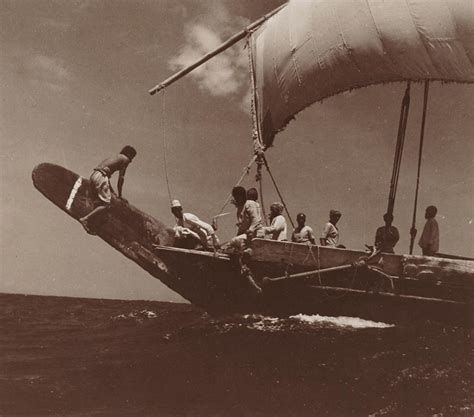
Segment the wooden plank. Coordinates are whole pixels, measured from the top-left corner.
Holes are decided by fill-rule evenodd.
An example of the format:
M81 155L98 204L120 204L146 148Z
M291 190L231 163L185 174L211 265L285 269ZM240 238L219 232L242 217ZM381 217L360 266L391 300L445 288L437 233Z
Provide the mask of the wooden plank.
M403 268L402 272L403 276L417 278L426 282L452 284L467 287L474 288L474 261L432 257L424 257L408 255L404 255L402 260Z
M172 245L174 241L174 233L172 229L166 226L161 222L146 214L124 200L117 198L113 193L110 208L104 213L100 213L95 220L91 219L93 225L97 226L97 234L102 238L111 237L126 244L136 241L150 250L152 244ZM82 177L65 168L54 164L44 163L34 168L32 176L34 186L48 199L70 216L77 220L90 212L99 203L94 191L90 186L89 180Z
M310 269L323 269L350 264L362 258L368 256L367 252L319 246L261 239L254 239L252 242L252 261L275 263L284 266L289 264ZM389 275L397 276L401 275L401 255L381 254L377 262L374 263Z
M342 249L287 242L282 242L255 238L252 242L252 260L258 262L279 264L283 267L290 265L312 269L323 269L350 264L368 255L364 252L347 249ZM474 289L474 261L420 256L388 254L382 254L374 264L388 275L422 280L428 283L441 283L458 285Z

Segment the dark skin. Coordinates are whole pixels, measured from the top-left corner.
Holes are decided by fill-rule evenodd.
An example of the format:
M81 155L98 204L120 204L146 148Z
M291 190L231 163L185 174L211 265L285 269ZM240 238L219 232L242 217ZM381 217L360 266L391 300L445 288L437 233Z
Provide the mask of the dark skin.
M383 218L385 223L385 230L384 234L380 234L380 228L377 230L375 242L375 247L379 250L389 250L388 254L389 253L393 252L393 248L399 239L398 232L395 227L391 233L390 230L393 220L393 216L389 214L385 214Z
M120 153L119 155L109 158L101 162L97 167L99 169L103 169L110 172L110 177L114 172L118 171L119 175L117 183L118 197L121 198L122 196L122 190L124 182L124 177L128 166L132 160L128 157Z
M176 218L180 220L184 219L183 218L183 211L182 207L173 207L172 206L171 211Z
M281 214L276 208L272 207L271 206L270 211L269 218L270 222L276 217Z
M118 197L122 199L122 192L124 181L124 177L128 166L133 159L120 153L119 155L106 159L99 164L97 168L105 171L109 173L109 178L114 172L119 171L119 177L117 183ZM92 217L108 209L109 205L107 204L101 204L95 208L87 215L81 218L80 221L87 232L93 234L92 230L89 228L88 223Z
M303 215L299 215L296 220L297 220L298 225L295 229L295 231L296 233L300 233L301 231L305 226L306 217ZM315 240L312 238L309 239L310 243L315 244L316 244Z
M330 215L330 217L329 222L335 226L341 217L341 215L340 214L336 214L334 215ZM326 239L322 238L320 238L320 243L322 246L326 246L327 244L327 243Z
M235 205L238 207L240 207L244 205L246 201L246 197L242 196L233 196Z

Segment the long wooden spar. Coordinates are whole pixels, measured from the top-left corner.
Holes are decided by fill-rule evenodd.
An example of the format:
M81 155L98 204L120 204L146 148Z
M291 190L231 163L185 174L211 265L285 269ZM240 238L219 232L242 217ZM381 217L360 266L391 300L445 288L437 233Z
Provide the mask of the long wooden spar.
M248 33L255 29L265 22L265 21L278 12L287 5L287 2L276 9L263 16L230 38L217 48L203 56L199 60L176 73L165 80L148 91L151 96L160 91L184 76L193 70L206 62L213 57L227 49L248 35Z

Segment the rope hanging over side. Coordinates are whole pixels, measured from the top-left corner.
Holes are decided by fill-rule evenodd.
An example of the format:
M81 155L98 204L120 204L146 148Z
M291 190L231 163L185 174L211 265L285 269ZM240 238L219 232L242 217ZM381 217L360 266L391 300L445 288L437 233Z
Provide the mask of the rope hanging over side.
M398 183L401 164L404 143L408 118L410 103L410 82L408 82L402 102L400 115L395 154L394 158L392 176L390 186L387 213L393 214Z
M415 196L413 213L412 224L410 231L410 245L409 250L410 256L413 252L414 243L417 231L415 226L416 226L417 203L418 201L419 187L421 167L422 157L424 138L425 125L427 109L429 88L429 81L425 81L424 88L424 97L423 108L422 121L420 133L420 140L418 158L417 176Z
M169 180L167 161L167 154L166 131L166 107L165 92L164 88L162 91L162 135L163 157L163 162L166 182L169 201L170 205L172 200L171 192Z

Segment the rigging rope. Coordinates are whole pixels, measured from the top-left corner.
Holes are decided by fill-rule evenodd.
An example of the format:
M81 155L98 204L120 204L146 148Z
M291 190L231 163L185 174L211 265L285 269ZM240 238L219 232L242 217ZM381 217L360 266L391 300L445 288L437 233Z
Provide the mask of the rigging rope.
M258 167L256 179L260 184L260 196L262 204L262 211L265 223L267 218L264 209L263 198L262 174L261 169L264 164L270 176L281 201L284 207L290 222L294 229L295 226L286 204L275 180L272 174L264 152L265 148L262 140L261 125L257 109L258 107L258 97L256 85L255 71L253 49L250 41L252 33L251 31L247 38L246 46L248 49L249 65L251 77L251 87L252 91L251 98L251 110L253 126L253 133L254 151L257 158Z
M405 92L402 103L400 115L395 154L394 158L392 176L390 186L389 198L387 212L388 213L393 215L394 206L398 183L401 163L406 130L410 103L410 82L407 82L407 86Z
M235 185L235 186L239 186L242 182L246 175L248 175L250 171L251 167L256 160L258 155L254 155L248 164L244 169L242 175L238 181ZM232 193L230 193L226 199L225 202L219 212L218 215L223 213L224 210L230 201L232 197Z
M260 177L259 184L259 192L261 204L262 216L261 215L264 225L266 226L268 225L266 211L265 213L265 208L263 194L263 179L264 178Z
M167 161L167 154L166 131L166 124L165 126L166 118L166 107L165 92L165 88L162 91L162 133L163 155L163 159L165 175L166 182L169 201L170 205L172 201L169 179Z
M295 228L293 221L286 204L281 193L277 184L272 174L266 158L264 153L263 155L262 153L262 158L266 168L270 176L281 201L284 207L290 222L293 228Z
M429 81L425 81L424 88L424 97L423 108L422 121L420 133L420 139L418 159L417 176L415 195L413 215L412 224L410 231L410 245L409 250L410 256L413 252L413 248L416 235L417 231L415 227L416 223L417 206L419 189L419 185L421 168L422 156L424 137L425 125L427 109L429 88Z
M254 62L255 63L252 45L250 41L253 31L248 34L246 41L246 47L248 51L248 62L251 79L251 111L253 128L252 133L254 148L254 152L257 157L257 172L255 178L256 181L259 185L259 191L263 221L266 226L267 224L267 219L263 196L263 184L262 167L264 163L262 157L264 150L259 117L257 109L258 105L258 98L256 85L255 68Z

